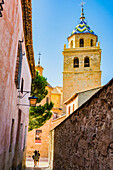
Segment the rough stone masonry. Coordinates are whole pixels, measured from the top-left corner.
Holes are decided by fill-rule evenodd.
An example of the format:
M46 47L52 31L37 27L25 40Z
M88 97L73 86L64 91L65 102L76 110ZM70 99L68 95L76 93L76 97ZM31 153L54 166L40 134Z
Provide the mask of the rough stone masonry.
M86 102L80 107L71 115L66 119L58 126L50 133L54 133L54 148L52 153L53 155L53 169L56 170L113 170L113 78L108 84L104 86Z

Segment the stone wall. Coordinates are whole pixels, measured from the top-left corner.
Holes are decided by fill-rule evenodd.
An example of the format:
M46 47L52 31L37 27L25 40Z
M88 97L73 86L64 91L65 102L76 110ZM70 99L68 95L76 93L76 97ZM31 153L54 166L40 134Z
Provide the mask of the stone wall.
M113 168L113 78L107 85L103 87L95 94L85 103L80 107L71 115L66 119L58 126L54 129L54 140L53 138L54 144L53 143L54 148L52 152L54 160L53 161L53 169L56 170L81 170L85 169L90 170L112 170ZM52 162L51 165L52 167Z

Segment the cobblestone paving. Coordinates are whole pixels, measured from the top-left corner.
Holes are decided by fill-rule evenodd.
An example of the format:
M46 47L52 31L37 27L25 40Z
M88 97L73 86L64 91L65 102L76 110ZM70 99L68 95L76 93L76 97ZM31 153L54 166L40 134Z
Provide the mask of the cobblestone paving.
M49 164L48 165L48 161L45 157L45 159L40 159L39 164L39 166L38 167L34 167L34 163L32 158L26 158L26 170L50 170L50 168L48 168Z

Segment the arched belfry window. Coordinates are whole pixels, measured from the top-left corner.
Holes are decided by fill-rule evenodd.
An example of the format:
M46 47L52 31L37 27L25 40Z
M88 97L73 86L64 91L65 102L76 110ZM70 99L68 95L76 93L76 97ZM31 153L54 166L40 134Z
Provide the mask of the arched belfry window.
M91 41L91 47L94 46L94 43L92 38Z
M72 39L70 46L72 49L73 47L73 41Z
M86 56L84 59L84 67L90 67L90 62L89 57Z
M74 68L78 68L79 66L79 60L77 56L75 59L74 57Z
M84 39L80 39L79 45L80 47L84 47Z

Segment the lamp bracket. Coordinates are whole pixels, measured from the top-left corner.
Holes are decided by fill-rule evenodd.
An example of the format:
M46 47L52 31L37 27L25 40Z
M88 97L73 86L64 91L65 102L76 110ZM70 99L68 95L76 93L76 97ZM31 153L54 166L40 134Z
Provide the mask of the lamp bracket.
M24 106L29 106L30 108L30 105L22 104L17 104L19 107L19 105Z
M25 94L23 96L18 96L18 98L22 99L23 98L27 95L26 94L31 93L31 91L23 91ZM22 91L17 91L20 92Z
M25 52L21 55L24 56L25 56Z

